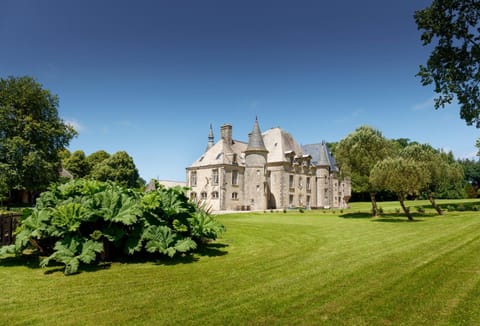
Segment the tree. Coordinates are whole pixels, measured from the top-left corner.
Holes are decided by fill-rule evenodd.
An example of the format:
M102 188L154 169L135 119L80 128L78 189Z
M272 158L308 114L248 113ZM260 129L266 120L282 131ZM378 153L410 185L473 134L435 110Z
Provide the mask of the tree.
M430 177L429 172L424 165L419 164L413 160L400 157L388 158L376 164L372 170L370 176L370 181L375 188L390 190L396 194L404 212L411 222L413 218L409 210L405 205L404 201L407 199L407 195L418 195L420 192L426 185Z
M98 164L102 162L106 159L110 157L110 154L103 150L99 150L89 155L86 159L89 165L91 170Z
M393 143L384 138L380 131L368 126L361 126L345 138L340 141L336 149L336 157L342 171L346 174L350 174L352 182L352 190L355 192L369 192L372 205L372 212L374 216L378 216L378 211L375 197L377 190L369 180L370 173L375 164L383 160L393 154L394 148Z
M421 191L425 193L433 208L442 216L443 212L440 207L436 204L435 199L440 193L445 192L453 188L460 187L463 177L463 168L457 163L449 163L448 156L434 149L429 145L412 144L406 147L400 152L400 156L406 159L410 159L427 171L429 175L425 175L424 186L425 186Z
M77 150L70 155L64 162L64 168L68 170L76 178L82 178L87 176L90 172L90 165L87 160L84 151L81 150Z
M480 161L477 161L466 159L463 160L459 160L458 163L463 167L464 173L464 180L467 184L471 185L475 193L476 192L480 189Z
M46 188L50 182L57 180L59 176L60 164L59 152L65 148L76 134L75 130L58 116L58 107L59 101L57 96L50 93L31 77L10 77L6 79L0 79L0 172L9 191L14 190L40 191Z
M479 86L480 76L480 2L475 0L433 0L429 7L415 12L414 17L419 30L423 31L421 38L424 46L434 43L435 46L425 66L421 65L418 75L423 85L435 84L435 92L440 95L435 99L435 108L439 108L451 103L455 96L460 105L460 116L469 125L475 124L478 129L480 125L480 90Z
M92 170L90 176L95 179L101 181L114 181L125 187L135 188L139 186L139 174L132 158L124 151L119 151L101 162L95 165Z

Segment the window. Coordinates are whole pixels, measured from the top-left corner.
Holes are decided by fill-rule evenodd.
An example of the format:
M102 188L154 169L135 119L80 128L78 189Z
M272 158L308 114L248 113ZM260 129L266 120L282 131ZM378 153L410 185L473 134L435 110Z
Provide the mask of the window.
M289 206L293 206L294 200L294 196L293 195L289 195Z
M289 188L294 188L294 177L295 176L291 175L289 177Z
M311 179L312 178L308 177L306 179L306 187L307 191L310 191L311 189Z
M191 192L190 195L190 199L192 200L196 200L197 196L197 193L195 192Z
M302 189L303 185L303 182L302 177L299 177L298 184L299 189Z
M214 169L213 171L212 169L212 184L214 185L218 185L219 183L219 173L218 169Z
M202 200L206 200L207 198L207 193L205 192L201 192L201 198Z
M219 193L217 191L213 191L211 195L212 195L212 199L218 199L219 197Z
M300 196L299 194L298 199L299 206L303 206L303 198L301 194Z
M238 193L237 192L233 192L232 194L232 198L233 200L237 200L238 198Z
M238 171L234 170L233 172L232 170L232 185L238 185Z
M197 184L197 171L192 171L190 175L190 185L192 186L196 186Z
M310 207L310 205L311 197L307 195L306 200L306 206L309 207Z

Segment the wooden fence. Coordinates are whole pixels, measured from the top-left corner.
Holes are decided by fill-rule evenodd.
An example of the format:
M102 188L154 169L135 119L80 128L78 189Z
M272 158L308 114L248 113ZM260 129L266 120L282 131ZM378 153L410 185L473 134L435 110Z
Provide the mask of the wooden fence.
M18 225L20 218L21 214L17 213L9 213L5 214L0 214L0 246L13 244L15 240L14 233Z

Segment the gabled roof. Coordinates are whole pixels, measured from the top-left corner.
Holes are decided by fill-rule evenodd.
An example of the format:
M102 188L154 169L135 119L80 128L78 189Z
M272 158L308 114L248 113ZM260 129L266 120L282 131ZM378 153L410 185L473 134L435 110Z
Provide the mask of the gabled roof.
M290 133L287 132L280 128L276 127L268 130L263 134L263 138L266 148L268 151L267 162L286 162L290 160L286 158L289 155L302 155L303 153L301 147L293 138Z
M229 164L237 164L243 167L244 163L244 153L248 145L244 142L234 140L231 145L226 144L222 139L210 148L199 158L189 167L198 167L210 165Z
M324 166L329 167L332 172L338 172L338 168L335 160L331 152L325 142L320 143L310 144L301 146L303 150L306 154L310 154L312 158L312 163L318 166Z

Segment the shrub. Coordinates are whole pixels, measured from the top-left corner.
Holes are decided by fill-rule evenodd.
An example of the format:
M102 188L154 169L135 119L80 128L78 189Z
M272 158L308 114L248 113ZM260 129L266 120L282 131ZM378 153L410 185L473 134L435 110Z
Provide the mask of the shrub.
M456 209L457 208L453 205L448 205L447 208L448 211L455 211Z
M466 209L465 205L463 204L459 204L456 209L459 211L465 211Z
M421 214L425 213L425 211L424 207L420 206L417 206L416 208L417 212Z
M480 209L480 207L477 205L473 205L471 209L473 210L471 211L479 211Z
M400 210L401 212L400 208L395 208L395 212L397 215L400 214Z
M52 260L65 264L65 275L76 273L81 263L90 264L101 259L110 259L125 255L146 254L160 254L172 257L179 253L185 253L193 250L203 243L216 239L225 230L224 226L217 222L204 207L200 207L186 198L185 189L180 187L167 189L158 185L156 190L145 193L121 187L113 183L84 180L79 179L60 185L53 185L48 191L41 194L34 209L22 220L14 245L2 247L0 253L22 253L24 249L32 249L44 257L40 262L40 266L47 266Z
M300 213L304 213L304 208L302 207L300 207L299 210Z

